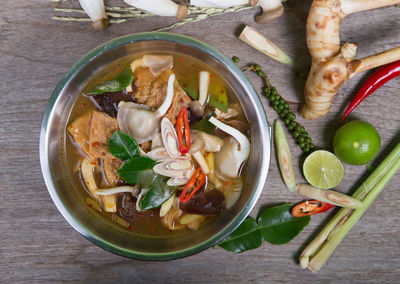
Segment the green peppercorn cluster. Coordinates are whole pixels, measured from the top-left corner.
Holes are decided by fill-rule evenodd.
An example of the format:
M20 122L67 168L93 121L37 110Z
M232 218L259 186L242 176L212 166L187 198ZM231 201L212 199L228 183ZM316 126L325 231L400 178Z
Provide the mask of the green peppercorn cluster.
M305 128L296 121L296 116L291 110L287 101L284 100L278 93L275 87L271 86L271 85L267 76L262 70L262 67L257 64L251 64L244 68L244 70L250 70L254 72L263 79L265 85L263 89L263 94L270 102L273 108L279 115L290 132L292 136L303 151L304 153L308 153L315 147ZM239 62L239 58L235 56L236 60L232 60L235 62Z

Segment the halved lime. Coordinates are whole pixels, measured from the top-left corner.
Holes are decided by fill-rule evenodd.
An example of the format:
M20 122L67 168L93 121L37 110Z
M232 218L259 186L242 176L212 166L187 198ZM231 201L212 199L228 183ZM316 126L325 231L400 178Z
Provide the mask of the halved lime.
M307 180L312 186L323 189L329 189L333 188L339 184L342 179L344 175L344 166L336 156L330 152L323 150L319 150L310 154L306 159L303 165L303 172Z

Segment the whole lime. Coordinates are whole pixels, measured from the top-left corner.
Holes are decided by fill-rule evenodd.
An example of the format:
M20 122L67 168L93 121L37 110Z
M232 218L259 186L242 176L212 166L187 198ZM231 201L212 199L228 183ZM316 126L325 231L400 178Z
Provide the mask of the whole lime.
M357 120L349 122L339 128L334 136L333 145L335 154L344 162L349 164L358 165L366 164L374 158L380 149L380 136L374 127L370 124L366 122Z

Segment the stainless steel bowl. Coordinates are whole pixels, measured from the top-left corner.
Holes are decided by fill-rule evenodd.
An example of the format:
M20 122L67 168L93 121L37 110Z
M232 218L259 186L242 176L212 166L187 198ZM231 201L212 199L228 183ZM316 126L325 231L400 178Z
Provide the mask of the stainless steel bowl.
M214 245L227 236L245 219L254 206L260 195L266 180L270 161L271 138L267 120L261 103L252 85L236 65L229 59L211 47L199 41L184 36L167 33L141 33L121 37L106 43L88 53L75 64L71 68L60 81L50 98L43 117L40 139L40 156L42 172L49 192L58 209L69 223L82 235L99 246L114 253L128 257L149 260L161 260L174 259L194 254ZM246 181L242 195L234 207L228 210L197 231L184 234L174 233L170 236L162 237L139 235L129 232L111 224L88 209L83 197L82 188L72 182L69 176L64 157L65 151L65 129L74 101L85 85L95 74L116 60L125 56L145 52L161 51L172 51L192 56L207 64L219 73L235 91L248 119L251 124L251 136L252 148L248 164Z

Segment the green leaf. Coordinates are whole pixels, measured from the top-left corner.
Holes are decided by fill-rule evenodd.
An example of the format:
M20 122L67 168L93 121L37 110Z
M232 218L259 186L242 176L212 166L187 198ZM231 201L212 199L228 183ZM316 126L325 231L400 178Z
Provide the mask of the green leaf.
M228 108L228 99L226 90L224 86L220 84L210 84L209 93L210 93L210 97L208 103L209 106L218 108L219 109L225 113L227 112Z
M298 218L294 218L291 213L292 204L286 203L288 204L284 204L263 210L258 219L258 227L264 239L273 244L285 244L289 242L298 235L309 222L310 220L310 216L307 216Z
M143 198L140 203L140 208L143 210L147 210L156 208L160 206L174 193L175 189L175 187L169 187L167 184L168 177L166 177L159 175L153 182L151 186L148 191Z
M287 243L297 236L310 221L310 216L298 218L294 218L291 213L292 204L288 203L266 209L262 211L258 219L258 225L254 218L249 217L227 238L217 245L234 253L240 253L261 246L263 239L273 244L283 244Z
M193 88L187 86L183 86L181 83L183 89L190 97L191 98L194 100L198 100L199 96L199 93Z
M108 145L108 149L112 155L126 162L130 160L139 156L139 147L136 141L130 136L121 132L122 131L115 131L109 140Z
M153 172L152 168L157 163L149 157L143 157L139 156L130 160L130 161L124 164L118 171L119 176L128 183L133 184L138 184L142 187L148 188L153 182L157 176L157 174Z
M191 129L193 129L205 132L211 134L213 134L215 130L215 126L211 123L209 122L208 118L204 118L190 126Z
M263 237L257 227L257 221L253 218L249 217L226 239L219 243L218 245L228 251L235 253L239 253L260 247L263 241Z
M115 79L98 84L87 92L85 94L89 95L93 95L102 94L106 92L114 92L119 91L127 87L132 83L133 79L133 74L130 66L129 66L123 70Z

